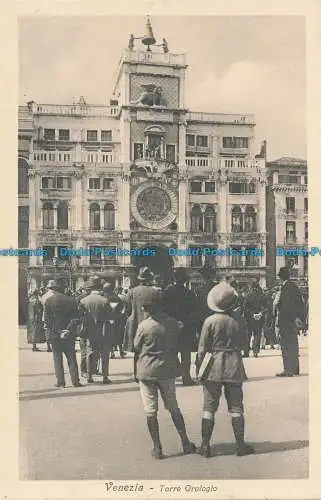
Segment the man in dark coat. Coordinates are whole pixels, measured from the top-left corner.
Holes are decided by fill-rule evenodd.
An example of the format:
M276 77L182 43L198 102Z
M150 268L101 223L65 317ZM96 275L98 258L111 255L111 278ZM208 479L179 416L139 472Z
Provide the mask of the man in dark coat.
M197 347L197 342L196 331L200 326L200 322L202 317L202 313L199 302L195 294L189 290L185 285L187 278L186 273L184 268L177 268L174 272L174 278L175 284L167 287L164 292L163 297L163 305L164 311L170 316L183 323L183 327L179 337L179 349L181 357L182 373L183 385L189 386L194 384L190 374L191 362L191 352L196 351Z
M93 375L96 371L97 361L101 355L102 364L103 384L107 384L111 383L109 376L109 358L113 343L109 326L109 322L111 318L111 310L109 302L106 298L101 295L101 291L102 287L100 278L94 277L89 280L87 287L91 290L89 295L88 295L80 301L79 308L82 321L83 334L88 340L87 363L87 383L93 383Z
M254 282L248 295L245 300L244 305L244 315L248 325L248 329L249 333L247 346L244 353L245 358L249 356L251 338L253 337L253 353L254 357L257 357L260 350L260 346L264 319L265 305L265 299L264 294L258 282Z
M63 362L63 353L66 356L69 368L71 380L74 387L81 387L79 380L79 375L75 347L75 341L77 333L77 326L79 318L76 301L72 298L62 293L63 287L59 283L52 281L52 294L45 300L43 316L47 340L51 344L52 348L55 372L57 380L56 387L65 387L65 382Z
M299 356L298 333L298 328L303 325L304 317L304 305L301 293L296 285L290 281L290 272L288 268L282 267L279 272L279 277L281 281L281 289L276 299L275 305L276 311L276 326L279 331L280 344L282 352L283 363L284 371L276 375L282 377L291 377L294 375L299 375Z
M109 321L109 325L111 336L113 343L111 354L111 358L115 358L114 351L118 346L120 358L124 358L125 354L123 347L124 331L126 318L125 315L126 310L124 305L121 299L117 294L117 288L115 291L112 283L106 282L103 286L103 295L109 302L111 309L111 316Z
M134 340L139 323L145 319L145 314L143 308L143 302L150 294L153 285L154 275L147 266L140 268L137 278L140 284L129 290L128 297L128 306L130 314L126 322L124 339L124 343L123 347L125 351L134 352ZM135 352L134 357L134 381L139 382L136 375L137 371L137 355Z
M206 353L210 353L211 362L206 373L203 384L203 396L204 400L202 422L202 444L200 450L200 454L208 459L211 455L210 442L214 427L215 414L218 409L223 386L236 442L236 455L241 456L254 453L253 447L246 444L244 440L244 416L242 384L246 378L241 352L246 341L246 323L239 312L233 310L237 297L235 290L227 282L222 282L210 291L207 302L209 307L214 313L205 320L199 342L197 360L197 368L198 374Z

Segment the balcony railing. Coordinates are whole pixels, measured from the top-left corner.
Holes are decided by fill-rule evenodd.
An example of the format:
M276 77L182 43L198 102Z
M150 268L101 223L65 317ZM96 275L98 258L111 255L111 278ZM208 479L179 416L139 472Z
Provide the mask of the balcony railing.
M286 236L284 240L284 243L287 244L294 244L298 243L298 238L295 236Z
M215 159L211 158L203 157L186 157L185 160L186 165L192 167L206 167L213 168L215 164Z
M248 114L244 115L238 114L211 113L201 112L188 112L187 115L187 121L217 123L240 124L251 125L255 124L255 118L253 114Z
M108 117L117 116L119 112L119 108L116 106L88 105L77 104L73 105L66 105L44 104L35 104L33 112L38 115L60 115L73 116L96 117Z
M58 164L71 165L76 162L76 154L75 150L67 151L69 152L53 151L51 152L47 150L35 150L32 156L32 162L37 162L49 164Z
M185 54L180 54L168 53L139 51L126 49L123 53L122 60L131 62L154 63L184 66L186 65L186 59Z

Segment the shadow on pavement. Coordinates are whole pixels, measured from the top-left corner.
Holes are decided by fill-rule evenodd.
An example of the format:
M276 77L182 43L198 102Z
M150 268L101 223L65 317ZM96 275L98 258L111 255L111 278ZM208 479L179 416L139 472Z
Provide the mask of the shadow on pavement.
M87 390L88 385L82 388L78 388L68 387L64 389L49 389L34 391L25 391L24 393L20 393L19 398L20 401L28 401L46 399L56 398L75 397L73 396L80 397L94 395L123 392L130 392L139 390L138 383L135 387L113 388L112 386L117 384L117 380L111 384L107 390L104 385L98 383L97 381L97 386L103 387L100 389L94 390L91 388L96 386L96 384L89 385L91 389ZM118 383L125 383L132 382L132 378L128 381L124 380ZM48 391L55 391L53 393Z
M273 376L263 376L253 377L249 377L244 383L249 384L247 383L261 381L272 379L278 380L283 379L275 375L271 375ZM302 377L306 377L310 375L307 373L303 373L298 376L296 376L290 377L290 378L295 380Z
M248 443L253 445L255 449L255 455L286 451L306 448L310 445L308 440L297 440L295 441L288 441L275 443L269 441L253 443L252 441ZM213 459L219 456L230 456L235 455L235 443L220 443L212 446L211 449L212 457ZM183 452L170 455L166 455L165 458L172 458L179 457L183 456Z

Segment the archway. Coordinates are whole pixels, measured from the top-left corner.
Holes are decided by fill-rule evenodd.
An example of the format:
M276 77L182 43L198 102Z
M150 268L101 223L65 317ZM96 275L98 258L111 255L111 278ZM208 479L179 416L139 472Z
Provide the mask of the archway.
M146 266L155 274L160 276L165 286L169 284L171 280L172 270L174 266L173 258L169 255L167 246L157 245L147 245L140 248L142 254L144 250L148 249L155 251L156 255L155 256L147 255L132 256L132 263L136 268L138 273L139 268Z

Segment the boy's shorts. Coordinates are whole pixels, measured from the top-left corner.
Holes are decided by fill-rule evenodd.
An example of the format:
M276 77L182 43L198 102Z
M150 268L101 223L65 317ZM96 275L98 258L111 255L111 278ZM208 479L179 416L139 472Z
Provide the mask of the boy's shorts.
M142 400L145 413L149 416L154 416L158 411L158 390L159 390L166 410L171 411L177 409L178 407L176 396L175 379L165 379L167 380L147 381L140 381L139 383Z
M206 381L203 385L203 397L204 395L203 411L206 412L215 413L218 409L221 395L222 387L224 387L224 392L225 398L227 402L228 408L229 413L243 414L244 410L243 403L243 395L242 384L234 383L220 382L210 381Z

